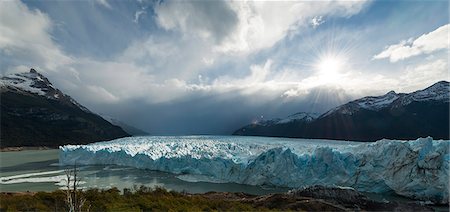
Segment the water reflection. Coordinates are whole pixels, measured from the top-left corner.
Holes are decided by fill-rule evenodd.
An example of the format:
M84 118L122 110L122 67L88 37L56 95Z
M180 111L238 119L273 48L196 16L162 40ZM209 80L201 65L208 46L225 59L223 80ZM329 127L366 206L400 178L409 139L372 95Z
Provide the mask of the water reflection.
M157 171L139 169L114 165L97 165L93 166L79 166L79 175L82 181L81 186L85 188L107 188L116 187L120 189L143 185L151 187L160 186L170 190L182 191L186 191L190 193L203 193L211 191L234 192L244 192L252 194L264 194L278 192L286 192L288 188L265 187L245 185L230 183L188 182L181 180L174 174ZM58 166L58 150L44 151L26 151L1 153L0 158L0 170L1 174L0 191L51 191L64 186L64 182L61 180L64 174L63 170L71 167ZM59 170L62 172L54 172Z

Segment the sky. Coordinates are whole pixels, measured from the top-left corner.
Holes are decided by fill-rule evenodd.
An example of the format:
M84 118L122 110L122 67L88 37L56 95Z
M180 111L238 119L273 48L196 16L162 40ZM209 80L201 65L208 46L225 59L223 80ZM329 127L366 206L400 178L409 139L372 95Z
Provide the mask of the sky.
M365 1L212 1L202 0L188 1L170 0L158 1L138 0L134 1L112 0L28 1L0 1L0 75L27 71L32 67L47 76L54 85L94 112L112 117L156 135L207 134L229 134L240 127L256 120L284 117L297 112L323 113L334 107L360 97L381 95L393 90L397 92L410 92L427 87L438 81L449 80L449 1Z

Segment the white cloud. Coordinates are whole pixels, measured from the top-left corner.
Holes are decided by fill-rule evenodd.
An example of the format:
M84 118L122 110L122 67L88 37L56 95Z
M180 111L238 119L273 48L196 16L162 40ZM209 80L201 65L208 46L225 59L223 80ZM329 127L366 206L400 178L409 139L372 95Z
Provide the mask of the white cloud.
M236 29L228 36L226 41L215 48L219 51L224 52L252 52L271 47L290 33L294 32L309 24L308 22L312 17L323 15L346 16L350 16L356 13L361 9L365 2L363 1L334 1L304 2L300 1L284 2L259 1L255 2L232 1L231 5L238 15L239 21Z
M208 69L219 66L227 61L236 61L244 56L262 49L271 47L289 33L309 24L311 18L324 14L332 16L349 16L358 12L364 6L365 1L349 2L316 2L309 4L302 2L264 2L222 1L206 2L191 1L183 2L170 0L162 2L155 8L156 20L160 27L169 32L163 36L152 35L148 38L136 41L126 49L118 60L122 62L132 62L146 67L160 82L169 79L178 79L185 82L191 82L197 79L199 74L206 77L210 74ZM236 85L235 77L236 71L229 76L225 73L213 73L214 77L205 82L215 84L214 88L220 87L217 83L222 83L226 88ZM241 67L241 72L252 72L254 67ZM241 88L244 82L235 87ZM291 76L296 74L291 72Z
M365 3L365 1L331 1L309 2L298 1L286 2L260 1L255 2L251 1L215 1L207 3L203 1L199 2L195 1L184 2L168 0L163 2L154 9L157 16L157 21L161 27L167 30L179 31L185 36L196 36L206 39L210 39L214 41L214 48L217 52L228 53L249 53L273 46L277 42L282 39L291 32L299 29L299 27L307 25L312 18L327 15L342 16L347 17L359 12Z
M52 38L51 32L53 24L50 18L39 10L31 10L20 1L2 1L0 4L0 56L3 58L0 62L2 74L28 71L31 66L42 72L52 80L55 85L64 91L72 94L83 103L113 102L122 101L139 97L143 98L146 91L142 89L142 85L150 84L152 79L152 75L147 73L144 67L137 67L131 61L124 62L98 61L91 59L71 56L61 50L60 46L55 43Z
M141 67L145 67L148 73L155 75L160 80L164 80L172 78L179 78L185 80L191 80L195 78L209 67L215 64L218 55L212 52L210 47L210 43L204 42L200 39L194 39L182 38L172 35L166 36L151 36L142 40L136 40L125 49L116 60L125 63L132 63Z
M51 74L52 78L60 82L64 79L68 80L72 83L68 86L64 83L55 83L56 86L72 94L83 103L92 103L123 102L138 98L145 99L151 99L151 85L156 83L152 75L147 73L146 67L139 67L131 63L104 61L97 61L89 59L77 58L77 61L70 65L71 68L66 67L62 68L56 72Z
M314 16L316 17L312 18L310 24L311 24L313 28L317 28L317 27L325 22L325 19L324 21L323 16Z
M103 6L109 9L112 9L112 7L107 0L96 0L96 4L97 2L98 4Z
M0 27L0 48L4 48L10 46L17 46L24 47L31 42L36 42L47 46L52 45L52 42L47 35L51 28L51 22L48 17L48 16L42 13L38 10L29 10L22 2L8 2L2 1L0 9L1 10L0 17L1 24ZM18 20L21 23L17 23Z
M145 14L147 12L143 9L141 10L139 10L135 12L135 16L133 21L134 23L138 23L141 15Z
M0 48L3 54L10 52L21 61L27 61L35 56L40 71L51 71L49 75L59 87L71 94L83 103L92 104L125 102L135 99L140 99L149 103L169 102L179 98L186 98L193 96L211 95L233 93L244 96L255 95L265 95L257 100L262 102L272 98L287 97L297 97L308 94L310 90L322 86L332 84L317 73L307 76L298 75L303 70L291 69L274 70L274 59L267 59L259 64L254 64L240 71L248 74L238 78L232 73L222 72L211 78L203 72L205 68L216 65L223 57L222 52L215 51L211 46L218 48L227 46L231 40L235 39L237 31L245 32L242 41L248 44L253 43L255 49L270 45L285 36L288 31L303 24L302 19L307 26L312 18L320 19L318 14L342 15L350 15L360 10L347 6L353 4L342 2L330 3L324 2L310 6L301 2L273 3L280 6L277 10L268 6L269 2L256 3L252 2L226 2L238 16L236 28L220 41L208 38L222 31L212 32L206 37L185 36L180 38L176 35L160 36L153 36L133 43L113 61L98 61L86 58L76 58L65 54L51 38L52 23L49 17L37 10L30 10L20 2L11 2L1 9ZM363 75L349 67L346 72L341 74L339 83L331 86L344 86L350 90L357 90L361 93L376 88L382 89L398 85L400 81L381 75ZM165 20L167 30L180 30L186 33L191 33L189 26L191 20L172 22ZM273 37L268 40L263 35L255 34L256 37L244 37L267 27L277 32L267 37ZM304 18L286 15L291 18L278 17L278 13L285 10L297 14L306 14ZM422 72L437 76L427 82L442 76L442 60L431 68L439 67L440 73ZM26 64L17 64L11 67L11 71L26 70ZM418 68L414 73L411 69L408 76L418 76L424 68ZM213 31L218 29L205 27L197 30ZM325 7L323 5L334 6L337 12ZM13 24L13 21L21 20L21 24ZM309 11L309 13L298 13L301 11ZM272 30L266 29L270 35ZM423 43L420 38L417 43ZM276 26L279 22L283 26ZM385 86L372 86L376 84ZM241 20L245 16L245 21ZM19 52L24 52L22 56Z
M435 30L426 34L422 35L416 39L412 39L404 40L397 44L391 45L386 47L384 51L374 56L373 59L380 59L389 58L390 62L395 62L409 58L415 56L425 54L429 54L439 50L449 48L449 37L450 25L449 24L442 26Z
M42 68L53 69L61 65L72 63L72 58L64 54L54 42L49 34L53 26L51 21L47 15L37 10L30 10L21 1L2 1L0 4L0 53L3 58L2 63L2 67L10 67L14 63L21 63L15 65L27 65L31 64ZM4 72L7 70L1 70Z
M19 50L31 54L21 56L19 61L26 61L35 56L40 71L50 71L49 78L54 79L56 86L72 95L82 103L87 105L104 103L117 104L138 99L152 104L168 102L189 97L232 93L236 95L245 96L255 95L259 98L249 98L249 101L261 103L268 100L282 97L283 93L300 94L307 94L309 90L322 85L314 82L316 76L303 78L299 77L299 70L289 69L275 70L273 59L267 59L259 64L254 64L240 71L248 74L237 78L234 73L222 72L210 78L208 73L202 73L207 68L221 62L224 58L223 53L246 51L250 52L269 47L282 38L291 30L295 30L301 25L307 26L312 18L323 14L347 16L357 12L363 3L325 2L310 5L299 2L222 2L222 18L235 14L237 19L230 18L229 26L234 26L226 32L214 25L221 22L215 19L210 19L211 23L202 25L207 16L213 15L205 11L201 19L190 19L199 5L193 4L174 21L169 15L178 10L177 2L172 10L159 10L158 16L161 26L168 30L178 31L184 33L180 38L176 33L165 36L154 35L134 42L113 61L98 61L93 59L69 56L51 39L52 20L38 10L30 10L20 2L12 2L9 11L0 13L2 23L0 45L2 52L15 51L13 55L17 57ZM20 20L23 24L13 24L7 20ZM16 64L16 69L25 70L23 64ZM190 33L202 32L199 37ZM241 44L249 49L239 49ZM136 21L140 20L139 15L135 15ZM226 54L226 58L237 57ZM57 54L42 57L53 52ZM199 28L190 28L195 24ZM286 13L286 17L278 15ZM27 33L34 35L29 37ZM235 45L234 40L239 41Z
M449 65L447 59L440 58L435 60L430 61L426 61L420 64L414 64L416 65L406 67L406 71L404 73L399 79L403 82L402 85L401 92L409 92L424 88L423 85L431 85L439 81L443 80L450 81L449 71Z

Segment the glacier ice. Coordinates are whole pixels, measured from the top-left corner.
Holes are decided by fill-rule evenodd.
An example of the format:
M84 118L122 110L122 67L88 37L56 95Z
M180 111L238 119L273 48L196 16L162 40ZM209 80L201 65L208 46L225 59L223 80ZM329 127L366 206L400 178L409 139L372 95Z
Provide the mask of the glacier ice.
M420 200L428 200L438 203L448 203L449 193L449 167L450 157L449 152L450 140L434 140L430 137L411 141L389 140L385 139L372 143L323 140L256 137L222 136L147 136L123 138L105 142L101 142L84 145L68 145L60 147L59 163L65 165L77 163L81 165L104 164L114 164L162 171L191 176L202 175L207 179L214 179L218 182L231 182L254 185L269 185L289 187L296 187L312 185L343 186L355 188L360 191L381 193L388 192L394 192L400 195Z

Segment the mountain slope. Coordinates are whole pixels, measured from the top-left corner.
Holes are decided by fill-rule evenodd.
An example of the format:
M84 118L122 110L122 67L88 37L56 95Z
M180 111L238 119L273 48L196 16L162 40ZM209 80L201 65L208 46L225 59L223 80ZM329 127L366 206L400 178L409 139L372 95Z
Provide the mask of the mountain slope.
M99 116L93 113L70 97L54 87L43 75L31 69L29 73L23 73L6 76L0 79L1 109L1 137L0 147L23 146L44 146L55 147L66 144L84 144L97 141L106 140L129 136L128 134L119 127L113 125Z
M305 128L311 122L315 120L318 116L318 114L314 113L299 112L282 119L261 120L255 122L240 129L233 133L235 135L249 135L268 136L291 137L296 137L297 129Z
M136 136L140 136L149 135L149 133L145 131L130 125L123 122L114 118L110 117L106 115L100 114L102 118L103 118L108 121L114 125L121 127L124 131L131 135Z
M392 91L382 96L361 98L335 108L323 114L319 117L309 122L283 124L279 124L268 126L248 125L234 132L235 135L255 135L312 138L337 139L346 140L373 141L385 138L394 139L415 139L419 137L431 136L436 139L449 139L449 82L441 81L425 89L407 94L402 93L398 94Z

